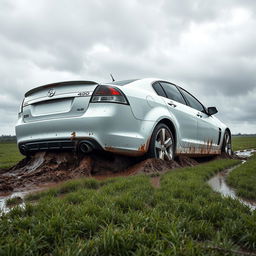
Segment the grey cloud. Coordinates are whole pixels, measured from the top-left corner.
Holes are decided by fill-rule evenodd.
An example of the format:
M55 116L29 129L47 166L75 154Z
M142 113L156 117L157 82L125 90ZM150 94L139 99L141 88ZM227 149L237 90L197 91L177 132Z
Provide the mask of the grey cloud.
M108 81L110 71L118 79L149 77L161 77L177 83L192 92L207 105L215 103L216 99L220 110L219 116L232 126L241 121L249 131L256 128L255 119L255 92L256 74L254 69L256 60L256 37L254 31L256 24L255 10L256 4L253 0L237 1L239 0L215 1L206 0L146 1L116 1L112 0L86 1L78 0L71 2L67 0L61 1L40 0L35 2L7 0L1 2L0 15L0 63L1 91L6 100L0 104L0 119L4 120L5 108L13 118L1 125L0 132L5 133L8 125L12 126L16 117L16 113L25 91L35 86L61 80L84 79L99 81ZM232 24L232 12L239 8L248 12L249 18Z

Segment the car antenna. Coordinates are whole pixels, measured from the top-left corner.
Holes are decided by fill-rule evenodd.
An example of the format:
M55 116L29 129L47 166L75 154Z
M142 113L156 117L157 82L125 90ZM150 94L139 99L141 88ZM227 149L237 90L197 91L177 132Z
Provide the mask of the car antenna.
M110 72L111 79L112 77L112 82L116 81L115 80L112 74Z

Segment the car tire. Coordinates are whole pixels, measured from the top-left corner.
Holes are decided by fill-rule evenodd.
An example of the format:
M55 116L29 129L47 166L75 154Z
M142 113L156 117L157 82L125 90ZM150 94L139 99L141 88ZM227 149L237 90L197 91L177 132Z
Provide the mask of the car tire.
M150 142L149 149L148 153L150 158L156 158L164 160L172 160L174 159L175 151L175 144L173 135L171 131L168 126L162 123L159 123L155 128L152 134Z
M222 151L221 149L222 153L223 153L230 156L232 155L232 151L231 136L229 132L227 131L225 131L223 139L222 147Z

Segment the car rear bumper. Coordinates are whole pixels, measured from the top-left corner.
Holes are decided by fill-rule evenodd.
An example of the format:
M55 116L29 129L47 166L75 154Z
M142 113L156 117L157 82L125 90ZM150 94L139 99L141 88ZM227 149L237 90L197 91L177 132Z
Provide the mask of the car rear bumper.
M77 146L77 142L84 140L92 140L101 148L107 151L132 155L143 155L147 150L147 143L151 133L154 123L149 121L142 121L135 118L129 106L125 105L108 103L108 104L95 103L90 105L85 114L79 117L74 117L55 119L25 123L22 117L18 120L16 127L17 142L20 147L26 144L35 151L39 150L56 149L73 149Z

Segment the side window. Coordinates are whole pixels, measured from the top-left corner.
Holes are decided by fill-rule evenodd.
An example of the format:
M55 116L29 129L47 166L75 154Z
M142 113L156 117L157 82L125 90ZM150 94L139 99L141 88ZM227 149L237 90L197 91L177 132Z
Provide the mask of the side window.
M163 89L159 83L157 82L153 84L153 87L157 94L161 96L166 97L166 95Z
M205 110L203 106L199 101L186 91L185 90L181 88L182 92L187 100L189 104L192 108L197 109L199 111L204 112Z
M176 86L173 85L169 83L164 82L160 82L160 83L162 86L167 95L168 98L174 100L183 104L187 104L186 103L183 97L179 91L176 87Z

